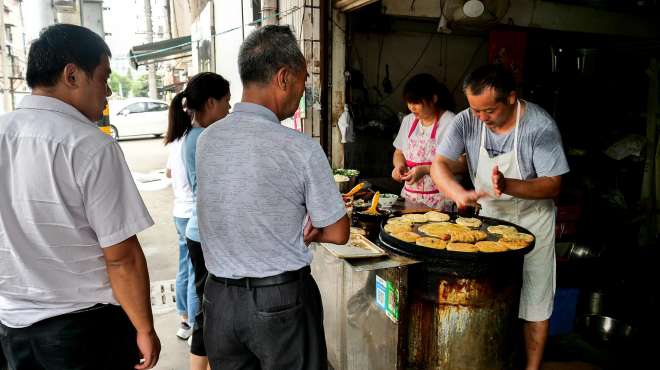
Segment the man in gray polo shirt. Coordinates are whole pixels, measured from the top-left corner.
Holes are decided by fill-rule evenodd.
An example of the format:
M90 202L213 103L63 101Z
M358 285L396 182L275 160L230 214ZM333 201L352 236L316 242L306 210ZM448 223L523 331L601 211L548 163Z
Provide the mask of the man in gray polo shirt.
M327 369L321 296L309 268L313 256L307 246L311 241L343 244L348 240L349 223L341 197L335 185L326 156L318 144L310 137L280 125L280 121L293 115L304 91L307 74L305 60L290 29L284 26L266 26L256 30L246 38L239 51L239 70L244 89L242 100L226 118L208 128L200 137L197 148L198 214L202 248L209 274L203 302L205 313L204 338L212 369ZM311 222L303 228L308 215Z

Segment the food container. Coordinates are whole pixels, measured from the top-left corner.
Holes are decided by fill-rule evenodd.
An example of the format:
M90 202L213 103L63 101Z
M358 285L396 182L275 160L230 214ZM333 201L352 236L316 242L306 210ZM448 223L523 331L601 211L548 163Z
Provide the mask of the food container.
M352 169L336 169L334 170L333 171L333 175L339 175L348 177L348 184L346 185L349 190L354 187L357 183L357 177L358 177L360 173L358 170Z
M350 184L349 177L344 175L339 174L335 174L334 176L334 180L340 193L345 193L349 191L351 187Z
M391 212L387 210L383 209L378 209L378 214L373 215L366 213L366 207L365 209L358 211L356 208L353 213L355 221L356 226L360 228L365 230L367 238L371 240L377 240L379 235L381 226L381 222L389 216Z
M395 204L399 197L397 194L387 193L383 193L385 194L380 194L379 202L378 202L380 207L386 208L390 208L391 207Z

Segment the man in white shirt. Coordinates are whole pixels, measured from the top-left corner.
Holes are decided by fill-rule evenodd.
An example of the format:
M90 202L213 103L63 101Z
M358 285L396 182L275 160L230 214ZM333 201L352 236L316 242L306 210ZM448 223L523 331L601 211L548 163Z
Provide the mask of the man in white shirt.
M11 369L49 370L148 369L156 364L160 350L160 342L154 330L149 294L149 277L143 253L135 234L153 224L133 181L118 144L98 129L94 122L101 118L106 99L111 93L108 87L110 49L100 37L88 29L73 25L60 24L45 28L30 47L26 79L33 95L24 97L16 111L0 116L0 264L0 343Z

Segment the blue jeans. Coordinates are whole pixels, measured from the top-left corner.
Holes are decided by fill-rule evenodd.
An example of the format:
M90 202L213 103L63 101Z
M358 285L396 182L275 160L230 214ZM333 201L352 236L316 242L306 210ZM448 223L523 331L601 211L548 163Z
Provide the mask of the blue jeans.
M198 312L200 303L195 290L194 270L190 259L186 243L185 232L188 219L174 217L174 221L178 235L179 253L179 266L176 278L176 304L179 315L187 314L189 327L194 327L195 318Z

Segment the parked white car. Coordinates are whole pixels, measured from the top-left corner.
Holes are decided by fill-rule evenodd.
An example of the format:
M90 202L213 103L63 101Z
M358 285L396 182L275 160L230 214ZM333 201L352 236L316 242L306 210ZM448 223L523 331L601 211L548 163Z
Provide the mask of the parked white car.
M152 135L159 137L165 134L168 126L168 104L162 101L142 97L123 100L109 101L111 134L114 138L118 139L133 136Z

